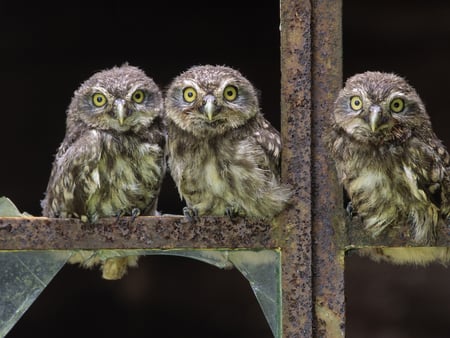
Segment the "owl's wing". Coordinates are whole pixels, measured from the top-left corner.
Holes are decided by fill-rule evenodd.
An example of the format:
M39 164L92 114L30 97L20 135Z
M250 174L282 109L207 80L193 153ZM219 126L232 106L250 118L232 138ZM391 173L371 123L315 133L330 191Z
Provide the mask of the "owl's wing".
M281 148L282 150L280 134L266 119L262 118L257 129L253 131L253 135L258 145L263 148L269 160L270 166L274 165L275 172L280 172Z
M432 170L432 181L438 182L440 186L439 204L437 205L440 207L443 214L448 215L450 214L450 157L446 149L443 144L439 141L432 143L433 151L433 157L434 155Z
M147 137L146 142L157 145L162 151L157 156L158 159L156 159L161 168L161 181L162 181L165 175L167 170L168 154L168 137L165 125L165 122L161 119L157 117L149 129L146 135ZM158 184L149 189L153 191L155 197L154 198L151 204L141 211L141 215L145 215L152 216L157 214L157 207L159 195L161 187L161 183L162 182L158 182Z
M167 129L165 121L161 118L158 117L154 119L154 120L146 135L148 136L147 142L157 144L160 148L164 150L164 156L167 157L168 151L168 140Z
M423 190L433 204L440 208L444 214L450 214L450 157L447 151L440 141L435 136L415 149L419 149L423 152L425 161L414 161L418 165L414 170L418 173L417 178L417 184L420 189Z
M55 159L47 188L46 195L42 203L43 211L43 215L49 217L74 217L86 215L86 202L88 198L100 183L99 178L95 170L96 166L101 155L101 142L100 137L96 131L83 134L75 142L69 142L63 141L60 147Z

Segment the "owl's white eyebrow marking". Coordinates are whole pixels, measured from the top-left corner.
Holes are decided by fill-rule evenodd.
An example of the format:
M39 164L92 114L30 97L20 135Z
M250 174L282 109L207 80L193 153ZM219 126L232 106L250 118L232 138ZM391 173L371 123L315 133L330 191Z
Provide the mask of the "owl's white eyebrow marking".
M198 86L196 82L189 80L184 80L183 82L183 86L188 86L198 88Z
M137 83L131 87L128 91L126 95L126 98L128 101L137 89L141 89L145 86L144 85L143 83ZM148 92L148 90L146 89L143 90L146 92Z
M396 92L391 92L393 93L389 94L388 99L393 99L391 98L397 97L405 99L406 97L402 92L394 91Z

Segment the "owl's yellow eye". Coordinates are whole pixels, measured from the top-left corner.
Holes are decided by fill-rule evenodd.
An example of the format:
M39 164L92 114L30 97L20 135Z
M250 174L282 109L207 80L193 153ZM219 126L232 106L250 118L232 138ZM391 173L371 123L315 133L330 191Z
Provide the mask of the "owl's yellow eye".
M132 100L137 103L142 103L144 101L145 95L143 91L141 90L136 90L133 94L132 96Z
M106 96L103 94L99 93L95 93L94 95L93 93L92 100L93 104L97 107L101 107L105 105L107 101Z
M350 105L353 110L357 111L363 108L363 104L362 100L360 96L352 96L350 100Z
M236 87L234 86L228 85L224 90L223 94L224 98L228 101L233 101L237 98L238 94L238 91Z
M197 91L192 87L186 87L183 91L183 97L186 102L190 103L194 101L197 97Z
M390 110L395 113L399 113L403 111L405 106L405 103L403 99L399 98L396 98L392 100L390 104Z

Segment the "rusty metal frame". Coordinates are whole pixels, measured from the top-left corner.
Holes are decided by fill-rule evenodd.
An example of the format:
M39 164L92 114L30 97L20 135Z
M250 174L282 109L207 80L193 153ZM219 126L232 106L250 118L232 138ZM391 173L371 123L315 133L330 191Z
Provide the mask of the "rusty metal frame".
M97 224L88 226L75 219L51 219L40 217L12 218L0 218L0 250L97 249L163 249L186 248L209 249L280 249L282 257L282 319L283 337L334 337L343 336L345 319L343 257L345 248L349 247L345 238L341 191L324 147L322 135L326 132L329 111L342 80L341 0L281 0L280 7L281 35L281 104L283 155L282 175L284 181L292 186L294 190L292 205L270 224L254 219L237 219L232 222L226 218L204 217L194 224L181 217L139 217L132 223L129 218L122 218L118 223L114 218L101 219Z
M285 232L284 238L290 242L281 246L283 255L283 300L289 303L283 307L284 337L335 337L344 336L345 311L344 290L344 221L342 213L342 191L338 185L336 176L322 139L329 122L328 115L342 83L342 47L341 24L342 2L330 0L281 0L281 69L282 73L281 90L283 152L283 178L295 188L295 205L284 213L282 225Z

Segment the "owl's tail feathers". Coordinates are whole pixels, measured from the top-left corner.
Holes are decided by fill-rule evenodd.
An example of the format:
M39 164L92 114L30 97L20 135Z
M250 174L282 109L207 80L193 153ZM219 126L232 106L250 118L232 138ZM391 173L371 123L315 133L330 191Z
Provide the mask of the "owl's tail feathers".
M439 263L447 267L450 262L450 248L444 247L404 247L390 248L384 247L386 248L365 248L356 250L359 255L368 257L377 262L385 262L397 265L407 265L426 266L432 263Z
M138 264L138 256L111 257L107 258L103 256L100 252L96 251L81 250L74 253L69 260L68 263L73 264L79 264L85 268L92 268L95 266L101 266L102 273L102 277L107 280L117 280L122 278L126 273L128 267L136 267Z
M293 192L289 186L281 184L272 186L270 190L265 191L265 194L261 194L259 199L256 199L255 203L255 207L258 211L256 212L252 211L248 211L247 214L264 218L271 219L277 216L286 208L291 204L291 199Z

